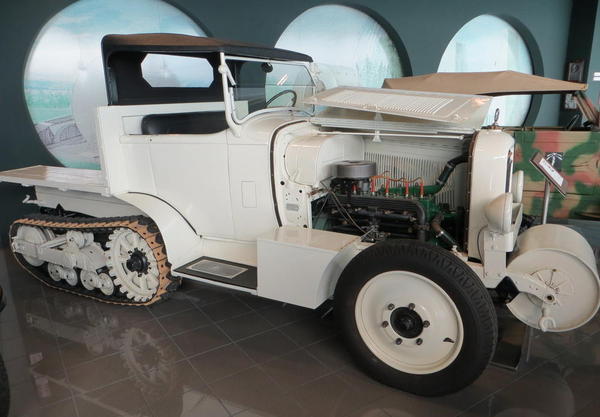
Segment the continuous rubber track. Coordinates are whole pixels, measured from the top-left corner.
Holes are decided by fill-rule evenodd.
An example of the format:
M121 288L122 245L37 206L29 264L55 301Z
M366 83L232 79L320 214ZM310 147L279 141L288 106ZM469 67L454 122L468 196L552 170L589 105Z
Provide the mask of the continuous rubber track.
M113 295L107 296L96 290L86 290L79 281L77 286L72 287L62 280L57 282L51 279L47 272L47 262L38 268L28 264L20 253L12 252L20 265L36 278L49 287L86 297L110 304L131 305L149 305L165 298L179 287L180 280L171 275L171 266L168 261L165 247L158 228L150 218L143 216L137 216L104 218L82 217L68 217L39 214L31 214L12 222L9 232L9 239L10 243L17 232L19 226L32 226L49 229L58 234L65 233L70 230L94 233L95 238L104 235L105 239L94 239L106 249L105 245L108 235L118 228L128 228L141 236L152 250L159 269L159 285L157 291L149 300L136 302L120 292L116 285Z

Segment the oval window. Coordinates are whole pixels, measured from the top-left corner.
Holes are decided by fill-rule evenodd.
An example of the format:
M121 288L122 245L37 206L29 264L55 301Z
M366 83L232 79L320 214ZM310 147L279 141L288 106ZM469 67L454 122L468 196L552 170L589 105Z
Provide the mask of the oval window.
M24 85L26 101L31 117L40 138L49 151L65 166L81 168L100 169L99 156L95 132L96 107L107 104L100 41L105 34L117 34L163 32L206 36L196 23L180 10L160 0L81 0L62 10L46 23L40 32L29 55L24 76ZM183 67L189 63L184 60L166 60L159 57L150 59L146 66L147 76L156 84L186 83L185 75L191 71ZM182 79L174 79L174 74L184 74Z
M277 40L276 47L304 53L310 55L318 66L320 72L317 76L327 89L341 85L369 87L381 87L385 78L396 78L402 76L402 68L398 53L391 38L375 20L366 14L351 7L336 5L324 5L308 9L293 20Z
M492 15L481 15L466 23L454 36L446 48L439 64L438 72L470 72L510 70L532 74L532 63L529 51L525 42L515 28L505 21ZM485 124L493 123L496 109L500 109L498 124L506 126L518 126L523 124L529 110L531 99L530 95L499 96L493 99Z

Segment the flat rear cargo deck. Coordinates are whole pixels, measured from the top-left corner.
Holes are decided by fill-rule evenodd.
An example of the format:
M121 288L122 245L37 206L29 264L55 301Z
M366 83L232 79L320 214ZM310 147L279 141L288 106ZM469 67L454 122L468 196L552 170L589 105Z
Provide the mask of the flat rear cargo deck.
M36 165L28 167L4 171L0 172L0 182L7 182L19 184L26 186L37 186L55 188L64 191L80 191L99 194L106 196L110 195L103 171L49 166Z

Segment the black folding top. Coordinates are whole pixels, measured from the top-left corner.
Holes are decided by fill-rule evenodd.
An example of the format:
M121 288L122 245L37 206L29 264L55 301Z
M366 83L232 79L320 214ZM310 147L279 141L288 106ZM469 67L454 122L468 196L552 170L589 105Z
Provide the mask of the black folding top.
M235 41L230 41L207 37L200 37L178 34L155 33L147 34L115 35L106 35L102 41L102 48L105 62L108 62L107 58L115 52L130 51L149 53L166 53L186 55L193 55L199 53L222 52L227 54L245 57L291 61L299 61L312 62L312 58L304 54L282 49Z

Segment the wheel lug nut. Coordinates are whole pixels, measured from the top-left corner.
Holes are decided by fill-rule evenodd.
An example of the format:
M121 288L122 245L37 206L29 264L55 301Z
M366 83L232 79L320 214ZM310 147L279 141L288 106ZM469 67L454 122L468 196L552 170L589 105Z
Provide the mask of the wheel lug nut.
M423 322L423 327L427 328L428 327L430 326L430 322L426 320Z
M403 340L401 338L397 338L395 341L396 345L398 345L402 344Z
M408 306L408 307L410 310L414 310L415 306L415 305L414 303L410 303Z
M416 341L417 346L418 345L421 345L423 342L424 341L420 338L419 337Z
M393 310L395 308L394 304L390 304L387 306L388 310L392 311L390 310Z
M381 325L384 329L385 328L388 327L389 323L387 321L383 321Z

